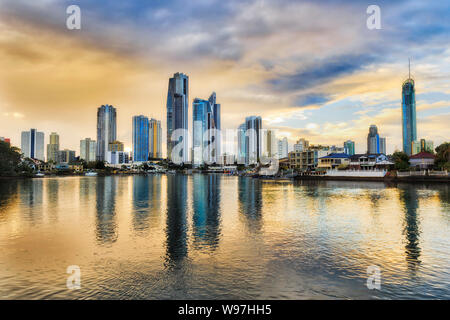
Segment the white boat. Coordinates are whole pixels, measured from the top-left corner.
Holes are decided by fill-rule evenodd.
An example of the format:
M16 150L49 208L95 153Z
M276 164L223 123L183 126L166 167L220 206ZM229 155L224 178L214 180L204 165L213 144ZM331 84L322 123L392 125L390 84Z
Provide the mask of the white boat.
M86 171L85 176L97 176L98 175L97 172L95 172L89 171L91 172L87 172Z
M35 174L35 177L43 177L46 175L44 173L38 172Z

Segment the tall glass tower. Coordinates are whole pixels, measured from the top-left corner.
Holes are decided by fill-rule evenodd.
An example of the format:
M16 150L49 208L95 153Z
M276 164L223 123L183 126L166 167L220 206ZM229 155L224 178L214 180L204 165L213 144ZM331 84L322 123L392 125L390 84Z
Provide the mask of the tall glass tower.
M216 95L214 92L208 100L195 98L193 105L193 164L197 166L202 164L206 161L213 163L219 162L218 155L220 155L220 133L216 131L216 137L211 136L207 137L205 136L211 128L220 130L220 104L216 104ZM203 152L210 144L214 144L214 151L209 154L207 160L203 156Z
M106 161L106 155L108 151L109 144L117 140L116 119L116 110L113 106L109 105L102 105L97 112L97 154L96 156L98 161Z
M411 77L409 71L409 76L407 80L405 80L402 86L402 128L403 146L403 150L409 157L412 153L412 142L417 140L416 113L415 88L415 82Z
M133 119L133 161L143 162L148 160L149 154L149 119L142 115L138 116L134 116Z
M246 165L254 164L258 163L261 156L262 155L261 140L262 118L259 116L249 116L251 117L246 117L245 121L246 125L246 133L245 148L246 146L245 161Z
M188 137L186 136L176 141L172 141L172 132L178 129L184 129L187 136L188 125L188 121L189 81L189 77L182 73L175 73L173 77L169 79L167 102L167 158L172 161L172 149L179 143L183 143L183 149L180 153L181 158L184 163L188 162Z

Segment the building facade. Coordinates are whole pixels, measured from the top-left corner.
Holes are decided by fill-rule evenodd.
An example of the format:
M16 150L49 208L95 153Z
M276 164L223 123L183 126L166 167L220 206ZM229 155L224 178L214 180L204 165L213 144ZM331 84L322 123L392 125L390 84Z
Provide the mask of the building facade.
M377 154L381 153L386 154L386 138L381 138L378 132L378 129L376 125L371 125L369 129L369 133L367 139L367 153L370 154Z
M82 159L87 162L87 163L96 161L96 158L97 144L95 140L91 140L90 138L87 138L83 140L80 140L80 159Z
M308 141L303 138L300 138L294 145L294 152L302 152L308 149L309 147L309 141Z
M133 157L134 161L139 162L143 162L148 160L149 154L149 119L142 115L134 116L132 120L132 128Z
M238 164L245 164L246 154L246 123L242 123L238 128L237 133L237 146L236 155L237 155L236 159Z
M344 166L349 165L350 161L350 157L348 154L344 153L332 153L328 155L323 157L320 157L319 160L317 168L322 169L335 169L339 167L340 166Z
M149 120L149 158L157 159L161 159L162 157L162 134L161 121L152 118L152 119Z
M59 162L57 163L71 163L75 162L75 157L76 159L75 152L76 151L65 149L59 151Z
M106 153L108 152L109 144L117 140L117 133L116 118L117 120L116 110L113 106L109 105L102 105L97 112L97 151L96 156L98 161L106 161Z
M280 159L289 157L288 156L288 141L286 137L282 138L283 139L278 140L278 158Z
M44 132L38 132L37 129L30 129L30 131L25 131L21 133L21 150L25 157L36 159L43 161L45 161L44 156Z
M172 155L172 149L179 143L183 144L181 150L176 158L185 163L189 160L188 153L189 155L188 149L189 145L187 136L180 136L177 141L172 141L172 135L175 130L180 129L185 130L185 135L187 135L188 125L188 114L189 92L189 77L182 73L177 73L169 80L167 102L167 157L169 160L173 160L175 155Z
M251 116L246 118L246 131L245 144L246 148L245 159L245 164L249 165L258 163L262 153L261 133L262 129L262 118L259 116Z
M355 142L351 140L347 140L349 141L344 142L344 152L350 156L355 154Z
M59 136L56 132L52 132L49 137L49 144L47 144L47 162L59 163L59 151L60 145Z

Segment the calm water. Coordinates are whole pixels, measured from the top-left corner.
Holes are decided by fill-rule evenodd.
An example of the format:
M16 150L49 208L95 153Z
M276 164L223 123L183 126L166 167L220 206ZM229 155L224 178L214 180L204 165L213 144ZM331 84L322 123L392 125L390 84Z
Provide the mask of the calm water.
M387 186L382 183L338 182L280 183L217 175L170 176L86 177L73 177L11 181L0 180L0 299L54 299L203 299L291 299L378 298L386 299L422 298L450 298L450 197L448 185L424 185L402 184ZM366 289L367 267L373 265L380 266L382 274L381 291ZM77 264L81 269L81 290L68 290L66 267Z

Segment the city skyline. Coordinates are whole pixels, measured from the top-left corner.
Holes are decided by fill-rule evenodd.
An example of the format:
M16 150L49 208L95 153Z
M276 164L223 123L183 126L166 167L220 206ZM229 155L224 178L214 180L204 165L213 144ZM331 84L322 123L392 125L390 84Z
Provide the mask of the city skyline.
M167 78L177 71L190 75L190 97L207 96L213 88L219 95L223 107L222 128L237 128L246 116L260 114L266 127L276 129L292 143L302 136L313 144L324 142L337 145L349 139L355 140L357 153L365 152L365 137L368 125L375 123L388 140L387 153L402 149L401 108L401 85L408 77L407 57L412 57L411 68L416 87L417 137L433 141L437 146L449 136L450 107L449 74L448 24L440 13L449 11L439 3L425 4L418 2L408 10L409 22L422 15L427 17L426 27L405 22L402 2L381 4L383 24L382 30L368 30L365 24L366 12L363 4L345 4L340 8L335 0L320 5L309 1L287 5L263 3L258 1L219 3L215 1L199 4L186 4L186 17L169 24L176 15L174 2L168 2L163 6L131 3L112 19L98 19L113 11L115 4L105 13L102 6L80 1L84 19L81 31L67 31L64 24L58 25L65 8L53 0L49 10L42 10L42 4L30 5L23 1L3 1L1 14L2 67L4 71L0 77L0 135L11 138L12 145L20 146L20 131L35 128L45 132L45 146L50 132L58 132L63 146L79 152L79 140L83 137L95 138L95 119L91 116L99 105L110 103L119 109L117 140L124 141L126 148L132 149L132 128L128 124L132 116L142 114L161 120L163 131L166 127ZM214 9L214 18L193 19L193 12ZM45 30L46 37L36 37L35 30ZM163 154L166 155L166 138L163 134ZM154 42L143 41L142 31ZM114 30L115 37L107 36L107 30ZM219 28L212 23L215 18L221 23ZM251 50L256 43L261 50Z

